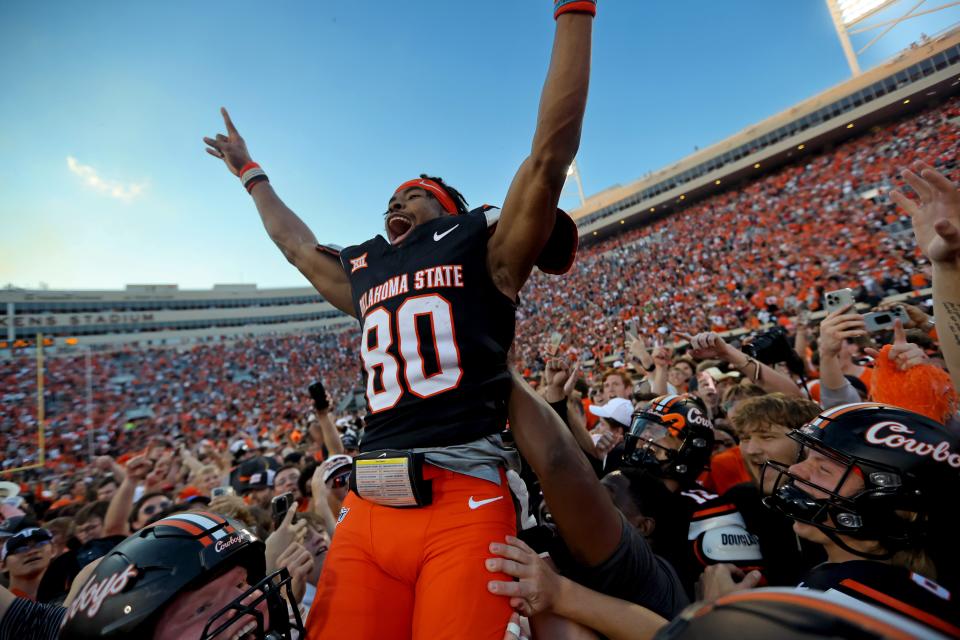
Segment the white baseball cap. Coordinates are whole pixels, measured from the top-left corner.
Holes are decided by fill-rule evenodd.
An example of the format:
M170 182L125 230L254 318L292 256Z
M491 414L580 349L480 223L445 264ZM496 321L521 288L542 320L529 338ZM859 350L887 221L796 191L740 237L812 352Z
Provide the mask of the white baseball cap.
M709 367L703 371L716 381L720 381L729 378L740 378L740 372L732 371L724 373L718 367Z
M592 414L601 417L611 420L625 428L629 428L632 421L633 405L629 400L617 397L610 400L603 405L592 405L588 408Z
M6 481L0 481L0 498L16 497L20 492L20 486L14 482Z
M332 456L322 463L323 469L322 481L325 483L342 471L352 466L353 460L351 456L344 454L338 454Z

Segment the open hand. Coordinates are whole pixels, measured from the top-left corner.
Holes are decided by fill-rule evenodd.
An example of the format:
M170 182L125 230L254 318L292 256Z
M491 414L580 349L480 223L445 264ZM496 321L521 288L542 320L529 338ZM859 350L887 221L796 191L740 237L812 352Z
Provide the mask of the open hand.
M221 106L221 111L228 135L218 133L214 138L204 137L203 141L209 146L205 149L210 155L223 160L229 170L236 176L240 177L240 171L251 159L244 140L237 131L226 109Z
M919 196L919 201L911 200L901 191L891 191L891 199L911 216L915 235L920 249L933 263L949 263L953 265L960 263L960 193L956 185L928 164L918 162L902 172L903 177Z
M506 536L506 543L493 542L489 545L490 551L498 556L486 560L485 565L488 571L505 573L520 581L509 581L493 580L488 583L488 589L492 594L510 597L510 606L521 614L528 617L540 612L551 610L560 592L562 579L537 553L521 540L512 536Z
M654 365L654 360L648 350L643 337L633 335L627 332L625 340L625 345L629 354L646 369Z

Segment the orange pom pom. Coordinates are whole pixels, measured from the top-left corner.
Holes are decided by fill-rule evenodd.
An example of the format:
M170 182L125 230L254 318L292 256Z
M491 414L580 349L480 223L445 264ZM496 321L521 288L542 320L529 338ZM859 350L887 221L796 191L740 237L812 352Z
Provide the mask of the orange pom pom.
M958 397L948 374L938 367L926 364L915 366L905 371L899 370L895 362L888 358L893 345L884 345L876 362L872 377L871 396L873 400L907 409L943 423L957 410Z

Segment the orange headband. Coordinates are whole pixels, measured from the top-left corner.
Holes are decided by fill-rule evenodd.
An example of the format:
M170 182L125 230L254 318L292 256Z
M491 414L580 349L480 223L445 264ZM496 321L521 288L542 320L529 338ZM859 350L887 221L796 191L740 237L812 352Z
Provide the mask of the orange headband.
M413 187L421 188L427 191L435 197L440 203L443 208L451 215L457 215L458 209L454 201L446 191L435 181L422 178L417 178L406 182L400 185L395 191L394 195Z

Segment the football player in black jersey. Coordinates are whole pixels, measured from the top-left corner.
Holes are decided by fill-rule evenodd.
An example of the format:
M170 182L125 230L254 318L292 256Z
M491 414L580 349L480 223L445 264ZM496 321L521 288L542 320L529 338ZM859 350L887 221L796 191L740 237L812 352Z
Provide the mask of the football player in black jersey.
M544 270L562 272L571 265L576 243L575 225L556 208L569 166L577 151L587 96L594 0L556 0L554 47L530 153L512 181L499 216L489 206L470 214L461 196L442 181L425 176L403 183L387 198L386 235L339 252L319 245L311 230L277 196L261 168L252 159L227 113L222 111L228 133L205 139L210 154L221 159L251 193L269 235L286 256L333 306L357 318L362 326L360 349L369 405L365 431L351 484L355 488L346 499L308 623L310 636L363 638L452 637L500 638L510 616L509 605L484 590L489 576L482 566L489 540L515 532L515 515L504 472L515 463L500 441L510 386L506 355L513 338L515 308L520 290L537 261ZM543 250L553 238L566 246L552 262ZM449 599L450 591L480 595ZM383 480L394 473L399 485Z
M719 563L726 563L735 568L738 576L753 587L762 581L763 557L757 535L748 529L743 517L735 503L706 490L696 481L708 465L713 448L714 431L704 406L696 396L685 394L661 396L651 401L647 409L635 414L625 444L624 466L643 469L661 480L683 505L680 511L686 516L685 529L688 544L681 557L669 556L689 594L694 595L695 585L704 568Z
M831 408L791 435L806 451L801 461L789 466L768 460L762 473L775 475L774 492L764 503L795 520L794 530L804 539L823 545L828 561L807 573L799 586L857 599L894 611L949 636L960 637L960 615L949 591L956 586L958 559L952 538L957 530L957 511L950 498L960 491L960 440L930 419L907 410L876 403L861 403Z

